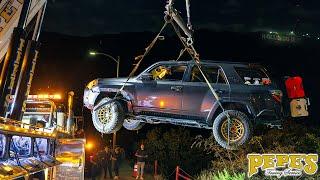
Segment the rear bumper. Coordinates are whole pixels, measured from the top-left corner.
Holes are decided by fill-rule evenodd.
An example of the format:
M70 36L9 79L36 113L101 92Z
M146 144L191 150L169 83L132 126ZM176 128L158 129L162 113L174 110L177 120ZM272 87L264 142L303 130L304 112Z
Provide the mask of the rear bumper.
M283 112L281 108L280 106L280 108L270 109L264 109L259 112L256 116L255 119L255 123L258 124L264 124L277 125L281 125L283 121L284 117Z

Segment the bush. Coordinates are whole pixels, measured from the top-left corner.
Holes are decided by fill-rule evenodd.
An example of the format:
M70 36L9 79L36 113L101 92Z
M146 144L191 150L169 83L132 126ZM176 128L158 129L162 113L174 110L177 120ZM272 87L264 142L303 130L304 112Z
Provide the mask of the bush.
M149 155L148 160L153 161L158 159L159 168L158 168L161 174L167 177L173 173L175 169L178 165L184 170L193 176L202 170L209 167L212 157L207 155L203 150L203 148L191 148L192 144L195 140L195 138L191 136L189 131L186 128L180 127L178 128L172 128L168 130L166 128L165 130L158 128L156 128L147 133L146 138L144 142Z
M201 172L199 176L197 176L196 180L228 180L244 180L245 178L245 173L235 173L232 175L226 170L224 169L221 173L219 170L216 174L215 172L206 170Z
M306 128L305 126L297 124L293 122L287 122L282 130L274 129L264 129L266 128L257 129L256 135L244 146L239 149L234 151L226 150L221 147L215 142L213 137L205 138L199 135L194 143L193 147L203 148L207 153L213 155L214 159L212 161L210 169L215 172L224 171L235 173L247 173L247 169L248 163L247 158L247 154L252 153L314 153L319 154L320 150L320 144L319 129L315 128ZM262 174L253 176L253 179L257 178L258 179L268 179ZM319 172L311 178L319 177L320 173Z

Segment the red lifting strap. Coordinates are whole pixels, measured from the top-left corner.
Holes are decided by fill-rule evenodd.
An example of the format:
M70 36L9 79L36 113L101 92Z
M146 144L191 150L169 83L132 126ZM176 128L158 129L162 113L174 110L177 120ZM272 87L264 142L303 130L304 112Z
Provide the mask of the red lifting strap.
M302 98L305 97L305 94L303 86L302 79L300 76L295 76L297 77L289 77L285 82L286 87L287 91L288 97L292 99L298 98Z

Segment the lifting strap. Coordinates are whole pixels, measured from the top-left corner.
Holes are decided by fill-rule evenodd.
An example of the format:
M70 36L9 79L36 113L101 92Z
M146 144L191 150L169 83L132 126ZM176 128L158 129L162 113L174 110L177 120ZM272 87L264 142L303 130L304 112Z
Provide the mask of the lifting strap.
M162 32L168 24L171 24L173 28L179 39L184 47L185 48L181 50L179 55L176 61L180 59L183 54L184 54L186 50L190 56L191 56L200 72L209 88L219 106L222 110L222 112L226 115L228 122L228 144L229 146L230 134L230 127L231 119L228 113L226 113L220 101L219 95L216 92L209 81L204 73L201 68L200 60L199 55L193 45L192 35L188 34L187 33L188 38L183 37L180 32L179 28L177 27L178 25L181 29L181 23L179 26L178 22L174 22L173 17L173 16L169 13L173 11L169 11L169 10L164 13L166 14L164 18L165 22L159 32L149 45L145 49L144 55L138 56L139 60L133 69L130 73L127 79L119 90L114 97L114 100L124 88L127 83L134 74L145 57L150 51L154 46L157 41L161 35ZM192 30L190 19L189 4L189 2L186 2L188 14L188 26L189 30ZM186 29L183 29L185 33L186 33ZM176 12L175 8L173 12L174 12L176 13ZM177 14L173 15L177 16Z

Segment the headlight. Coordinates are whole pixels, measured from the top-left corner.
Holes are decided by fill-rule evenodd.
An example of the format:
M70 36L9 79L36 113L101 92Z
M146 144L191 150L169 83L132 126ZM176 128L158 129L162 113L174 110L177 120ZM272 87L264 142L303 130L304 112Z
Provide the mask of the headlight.
M86 87L89 89L91 89L98 84L98 79L96 79L88 83Z
M95 100L99 94L100 92L98 87L96 86L91 89L85 88L83 99L84 107L85 105L88 109L92 109L94 105L95 101Z

